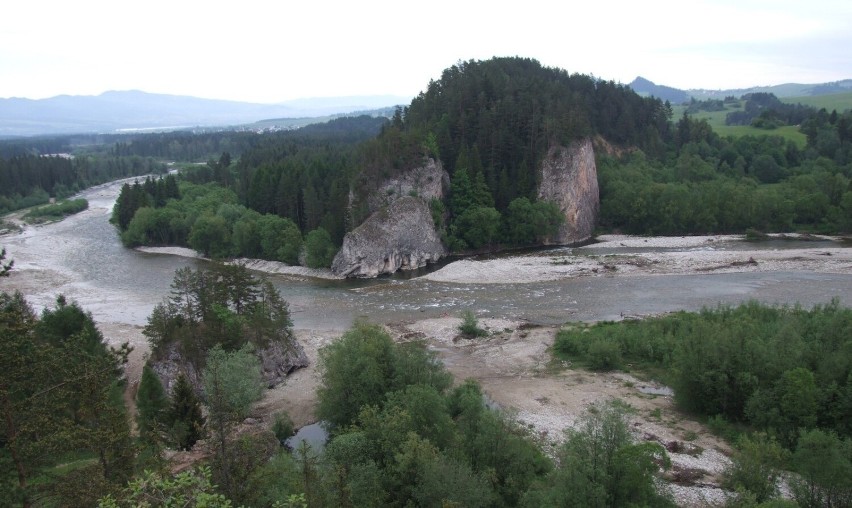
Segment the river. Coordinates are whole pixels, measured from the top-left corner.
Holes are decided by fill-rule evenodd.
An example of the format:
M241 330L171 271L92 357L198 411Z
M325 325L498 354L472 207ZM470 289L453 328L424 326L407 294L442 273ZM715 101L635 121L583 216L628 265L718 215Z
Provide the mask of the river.
M683 309L694 310L723 303L732 305L752 298L769 303L813 305L839 298L844 305L852 305L852 275L793 270L765 272L679 274L643 276L585 276L545 282L502 284L437 282L409 276L363 281L326 280L297 276L269 276L289 303L296 329L337 330L346 328L358 317L382 323L458 314L461 310L472 309L480 316L497 316L553 325L568 321L617 319L623 315L644 315ZM0 244L7 249L7 256L16 262L11 278L0 282L0 289L22 289L37 310L51 304L59 292L78 302L100 322L142 326L152 308L168 294L174 271L185 266L203 266L206 261L169 255L144 253L124 248L108 219L121 183L112 183L85 191L80 196L89 200L89 210L56 223L27 227L23 233L0 236ZM582 250L583 255L603 255L655 250L620 248L597 249L593 246ZM788 241L762 244L749 249L779 249L803 245L816 248L819 244ZM536 256L555 256L582 252L563 248L526 254Z

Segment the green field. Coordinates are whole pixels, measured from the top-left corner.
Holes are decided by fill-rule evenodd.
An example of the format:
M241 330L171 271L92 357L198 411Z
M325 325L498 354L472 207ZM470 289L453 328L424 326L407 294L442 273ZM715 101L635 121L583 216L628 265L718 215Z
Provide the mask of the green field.
M691 115L693 118L706 119L716 133L723 136L739 137L749 135L755 136L768 135L780 136L788 140L795 142L799 148L804 148L806 144L807 139L805 135L799 131L798 126L785 126L770 130L757 128L750 126L731 126L725 125L725 118L728 113L742 110L742 101L734 105L728 105L726 111L718 111L712 112L702 111ZM675 122L682 116L686 106L673 106L673 118Z
M804 96L781 98L782 102L795 104L797 103L818 108L824 108L828 111L837 110L839 114L844 111L852 109L852 92L813 96Z

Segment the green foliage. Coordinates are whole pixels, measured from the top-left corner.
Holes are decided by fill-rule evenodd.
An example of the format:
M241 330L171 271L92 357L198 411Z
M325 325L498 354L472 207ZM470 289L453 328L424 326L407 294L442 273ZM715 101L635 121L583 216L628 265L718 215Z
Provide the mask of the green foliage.
M305 262L308 267L315 268L329 268L337 252L337 248L335 247L329 234L325 229L320 227L308 233L305 238Z
M214 346L208 353L202 375L206 405L209 411L208 424L211 428L216 442L215 466L217 477L222 479L223 487L233 498L241 482L236 477L248 468L239 468L236 462L237 452L229 441L229 435L234 425L247 417L253 403L261 398L263 389L260 363L250 344L246 344L239 350L227 352L219 345Z
M841 439L835 434L818 430L811 430L802 433L793 457L793 467L800 477L793 480L791 485L795 500L803 507L852 507L852 442L849 438Z
M568 431L567 440L560 450L560 467L551 473L544 484L529 492L524 499L524 506L566 506L589 507L652 506L675 506L666 495L659 493L654 481L659 462L667 469L669 462L665 451L660 445L652 443L632 444L626 415L620 405L613 403L594 407L586 413L577 429Z
M24 215L24 219L31 219L36 222L47 219L52 219L61 218L81 212L89 208L88 201L84 199L78 199L74 200L67 200L54 204L37 208L30 211Z
M169 400L159 379L149 366L144 365L141 380L136 394L137 420L140 437L143 441L160 442L161 437L168 427L168 416Z
M730 490L737 492L741 498L746 493L755 504L768 501L778 496L777 482L779 478L780 469L785 465L789 453L773 439L764 434L760 433L752 436L743 435L737 444L737 453L733 456L731 465L726 471L724 477L724 485Z
M289 415L285 412L281 412L276 415L271 429L281 445L284 446L285 442L296 433L296 430L293 422Z
M180 374L177 378L171 394L167 420L170 426L169 433L172 444L179 450L191 450L197 441L205 437L204 428L205 419L202 414L201 404L192 386L184 374Z
M565 219L556 204L542 201L532 202L524 196L510 202L504 218L504 241L511 245L522 246L533 245L555 235Z
M322 348L319 354L319 367L323 381L318 391L317 416L335 427L344 427L354 422L362 407L384 404L386 394L409 384L422 383L442 391L449 387L451 379L435 356L416 344L404 347L396 347L389 335L378 326L359 322L338 340Z
M212 270L194 270L187 268L176 270L171 297L155 307L143 332L151 343L154 356L165 354L171 348L177 348L185 359L197 365L202 365L208 350L219 343L227 350L235 350L250 342L259 349L265 348L272 342L288 346L293 338L289 307L269 281L256 278L243 264L215 265Z
M0 251L0 277L4 276L8 276L14 264L14 260L10 260L6 263L2 262L6 259L6 251L3 247Z
M852 360L848 353L852 343L852 310L842 308L836 299L831 304L815 307L809 311L796 307L771 307L752 302L733 308L706 309L698 313L681 312L638 322L601 323L594 326L565 328L558 333L554 349L558 356L601 366L617 364L618 355L625 361L663 370L675 390L675 401L684 409L728 421L746 423L768 432L787 448L794 449L800 429L823 428L847 437L852 430L842 415L848 412L852 370Z
M173 476L165 476L152 472L145 472L142 477L131 481L125 491L117 496L110 495L99 500L98 508L135 508L178 507L189 506L201 508L230 508L233 504L224 496L216 492L211 480L211 470L205 466L200 468L184 471Z
M74 500L94 499L127 480L133 468L133 450L127 416L121 397L123 386L119 380L121 364L126 361L129 348L126 344L119 350L108 349L90 316L75 303L69 304L60 296L55 309L47 308L38 319L19 292L13 295L0 292L0 411L2 415L0 461L3 465L0 492L4 500L28 505L35 497L60 504ZM85 463L87 474L76 473L77 467L55 470L64 457L97 457Z
M223 349L219 345L215 346L209 351L202 374L206 404L210 411L211 420L223 420L240 421L247 417L252 404L261 398L263 388L259 361L250 344L246 344L239 350L228 352Z
M479 327L478 322L473 312L469 310L466 310L461 313L462 321L458 328L459 332L466 338L471 339L487 336L487 331Z

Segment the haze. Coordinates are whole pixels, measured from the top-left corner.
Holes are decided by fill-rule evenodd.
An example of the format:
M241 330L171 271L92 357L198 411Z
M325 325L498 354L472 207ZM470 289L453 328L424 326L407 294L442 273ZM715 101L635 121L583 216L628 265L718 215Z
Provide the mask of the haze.
M37 1L13 2L4 6L4 29L0 34L0 97L45 98L61 94L95 95L108 90L138 89L149 92L266 103L298 98L388 94L412 97L456 61L515 55L535 58L546 65L627 83L639 74L658 83L681 88L735 88L791 82L814 83L852 78L852 9L847 1L768 1L546 2L542 1L508 2L263 2L250 0L234 3L153 0L140 4L88 0L69 2Z

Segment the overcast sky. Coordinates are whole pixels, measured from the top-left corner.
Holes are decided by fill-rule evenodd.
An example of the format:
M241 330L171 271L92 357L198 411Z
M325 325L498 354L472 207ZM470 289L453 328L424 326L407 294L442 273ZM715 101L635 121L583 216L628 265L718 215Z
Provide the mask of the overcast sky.
M397 1L245 0L236 1L148 0L143 2L79 0L11 0L3 4L0 37L0 97L44 98L61 94L94 95L109 90L136 90L211 98L271 103L295 98L385 94L415 96L456 61L515 55L535 58L543 64L627 84L639 74L655 82L680 88L734 88L790 82L815 83L852 78L852 3L847 0L782 0L628 1L572 2L561 0L465 1Z

